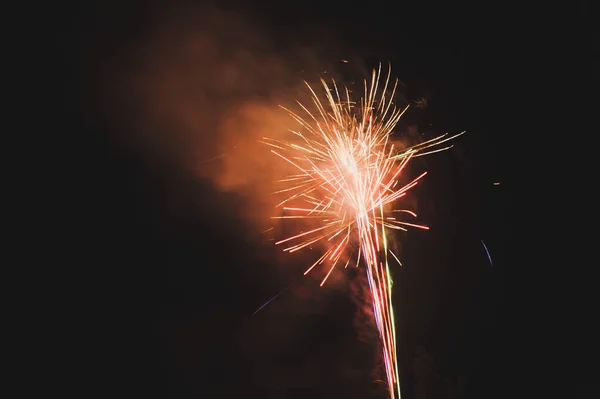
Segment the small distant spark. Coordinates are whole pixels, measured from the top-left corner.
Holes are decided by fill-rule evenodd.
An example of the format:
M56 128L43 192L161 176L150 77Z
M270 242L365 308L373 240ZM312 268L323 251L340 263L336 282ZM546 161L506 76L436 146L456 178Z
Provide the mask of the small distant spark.
M493 267L493 265L492 260L486 245L482 239L481 242L483 246L489 260L491 266Z
M425 108L428 106L428 102L426 98L420 98L418 99L413 101L413 103L415 106L415 107L424 109Z
M222 154L202 161L202 163L206 163L219 159L223 158L227 156L227 154Z
M255 315L268 305L270 303L276 299L288 289L290 287L287 287L281 291L276 295L270 299L257 309L253 314L253 316Z

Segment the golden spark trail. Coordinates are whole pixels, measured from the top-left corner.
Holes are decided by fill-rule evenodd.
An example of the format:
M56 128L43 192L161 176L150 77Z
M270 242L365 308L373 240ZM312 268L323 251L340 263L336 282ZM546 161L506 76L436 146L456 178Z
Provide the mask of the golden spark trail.
M287 195L279 205L286 214L276 218L311 220L317 226L279 241L275 244L290 243L286 251L293 252L319 242L327 248L320 258L306 270L305 275L319 265L328 263L327 271L320 285L324 285L338 263L347 267L351 260L365 265L372 298L373 309L382 345L384 362L391 399L401 396L396 347L396 332L392 302L392 282L388 254L401 265L397 257L388 246L388 229L406 230L404 227L429 228L401 219L402 215L417 217L413 211L392 208L393 204L415 186L426 173L422 174L404 186L399 187L399 180L406 166L412 158L450 148L433 148L464 133L452 136L442 135L414 146L398 149L389 141L392 131L408 107L401 109L393 104L398 81L390 85L391 67L381 86L381 64L378 70L374 70L370 82L365 80L363 97L357 102L352 101L347 87L340 90L333 79L330 84L321 79L324 96L323 100L310 85L306 84L311 93L314 110L298 102L306 117L284 108L302 128L292 131L294 141L286 141L264 138L262 142L272 147L272 153L292 166L297 171L279 182L284 186L277 193Z

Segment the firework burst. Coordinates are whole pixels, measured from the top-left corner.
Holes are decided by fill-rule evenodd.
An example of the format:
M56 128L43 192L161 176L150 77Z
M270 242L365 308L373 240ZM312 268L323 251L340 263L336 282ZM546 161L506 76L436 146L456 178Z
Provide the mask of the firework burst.
M369 283L376 322L381 340L390 398L400 397L400 383L396 353L396 334L391 292L392 281L388 259L392 258L400 264L398 257L388 246L388 229L403 230L410 228L429 229L412 221L418 216L409 209L396 209L392 206L423 178L426 172L403 185L398 182L411 158L449 149L438 146L460 135L451 136L443 135L414 146L398 148L389 140L394 128L408 107L402 109L393 104L398 81L390 82L391 68L385 80L381 80L381 64L378 70L374 70L370 82L365 80L363 94L358 102L352 101L349 89L338 87L335 81L321 80L324 95L320 95L306 82L312 96L312 108L298 103L305 116L285 109L300 124L300 129L291 131L294 139L286 141L264 138L262 142L272 147L271 152L292 166L295 172L281 181L282 187L278 192L286 198L277 206L283 209L282 219L310 219L313 223L311 229L283 239L275 244L286 244L285 251L294 252L318 243L325 244L322 256L306 270L305 275L319 265L326 265L321 287L337 266L343 267L364 265Z

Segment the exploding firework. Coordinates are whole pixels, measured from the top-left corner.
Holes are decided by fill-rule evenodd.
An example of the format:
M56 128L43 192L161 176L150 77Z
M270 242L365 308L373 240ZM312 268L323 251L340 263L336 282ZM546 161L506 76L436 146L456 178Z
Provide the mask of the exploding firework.
M277 242L286 245L285 251L294 252L319 243L325 244L322 256L306 270L305 275L319 265L326 265L322 286L337 266L364 265L369 283L376 322L381 340L386 374L391 398L400 397L400 383L396 353L396 333L391 291L392 285L389 256L401 264L388 245L388 229L405 230L409 227L428 229L428 227L407 221L406 217L417 218L416 214L409 210L393 208L393 204L400 199L425 176L426 171L405 185L399 183L403 171L412 158L447 149L436 147L458 136L443 135L414 146L398 148L389 140L394 128L406 110L396 106L393 101L398 81L390 84L391 68L383 81L380 68L373 71L371 81L364 81L364 94L357 103L352 101L349 89L336 86L336 82L321 80L325 96L321 96L306 82L312 96L312 109L298 102L305 116L285 109L300 124L300 129L291 131L294 139L286 141L264 138L263 142L272 147L272 153L291 165L295 172L281 181L282 187L279 192L286 198L277 206L283 209L282 219L309 219L313 223L310 229Z

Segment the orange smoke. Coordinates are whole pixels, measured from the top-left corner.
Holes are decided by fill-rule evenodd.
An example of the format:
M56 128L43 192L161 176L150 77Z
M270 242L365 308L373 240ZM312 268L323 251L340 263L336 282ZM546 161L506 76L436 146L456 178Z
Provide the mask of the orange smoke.
M235 193L243 198L244 209L237 210L262 230L270 225L274 203L270 193L276 190L275 181L285 175L287 166L276 161L265 146L257 142L264 137L279 138L287 135L293 121L279 106L294 107L294 100L306 91L298 89L306 78L317 79L326 69L333 76L332 68L318 59L317 51L301 47L279 52L248 17L212 8L186 6L177 10L157 10L145 35L127 48L110 72L109 84L102 88L106 101L103 108L121 123L123 133L119 139L149 157L160 158L195 172L200 178L211 180L218 189Z

